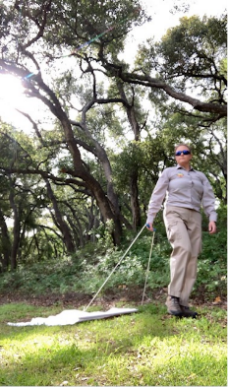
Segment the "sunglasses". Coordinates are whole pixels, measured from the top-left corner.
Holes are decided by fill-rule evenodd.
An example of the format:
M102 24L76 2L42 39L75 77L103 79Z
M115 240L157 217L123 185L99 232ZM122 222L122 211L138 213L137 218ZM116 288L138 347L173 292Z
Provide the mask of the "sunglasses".
M177 156L180 156L181 154L186 155L188 155L192 153L188 150L181 150L183 151L178 151L174 154Z

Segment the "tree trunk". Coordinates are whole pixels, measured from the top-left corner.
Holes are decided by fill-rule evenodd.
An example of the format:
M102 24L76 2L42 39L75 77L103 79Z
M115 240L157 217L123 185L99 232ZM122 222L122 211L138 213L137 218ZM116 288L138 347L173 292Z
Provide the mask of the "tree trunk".
M136 232L137 227L141 225L141 221L140 208L138 197L138 168L136 165L134 170L130 177L130 188L131 200L132 218L133 228ZM134 94L132 100L133 102L129 103L126 95L124 90L123 83L117 80L117 84L120 94L121 98L125 101L125 108L130 125L134 134L134 139L136 142L140 141L140 125L139 125L134 104Z
M107 184L107 197L105 194L103 200L107 201L107 203L110 208L112 215L107 217L100 207L98 197L94 194L99 191L99 188L94 191L90 188L94 198L95 198L98 206L99 206L102 216L105 221L109 219L113 219L115 227L114 228L113 238L114 244L118 245L121 240L122 230L122 226L120 209L118 197L115 192L112 179L112 169L107 154L105 150L92 136L86 125L84 123L84 129L88 137L93 143L96 150L96 156L100 162L104 172L106 178ZM88 180L90 181L91 174ZM92 184L94 187L94 182Z
M110 219L114 220L114 231L113 236L114 240L114 244L119 245L121 240L122 230L121 223L118 214L114 214L112 211L109 200L106 195L98 181L86 170L82 162L80 153L76 143L72 129L70 124L66 117L63 118L65 119L61 119L69 149L71 153L73 160L75 176L81 178L84 182L86 186L91 192L96 201L99 208L104 221L105 222Z
M14 218L13 231L13 240L11 252L11 270L15 270L17 266L17 257L20 241L20 217L19 210L15 202L13 187L11 187L10 194L9 193L10 204L13 211ZM10 184L12 185L11 178L10 180Z
M141 220L140 207L138 197L138 183L137 185L138 177L138 172L135 170L133 174L131 175L130 180L130 189L131 201L131 205L133 221L133 228L135 232L137 229L141 224Z
M67 224L64 220L63 218L56 199L49 182L48 179L45 179L47 190L48 196L50 199L52 203L56 218L58 226L63 236L63 240L69 254L74 253L75 251L75 247L73 239L69 228Z
M90 175L88 177L84 176L84 181L86 182L87 186L91 191L101 212L102 218L103 216L103 221L106 222L109 220L113 220L114 224L113 239L113 241L115 245L119 245L121 241L122 232L122 228L120 218L117 214L113 213L112 209L111 208L110 202L101 187L99 183Z
M8 231L7 224L6 224L4 216L0 208L0 222L1 236L1 240L2 250L0 254L0 272L3 272L7 270L10 264L10 258L11 244Z

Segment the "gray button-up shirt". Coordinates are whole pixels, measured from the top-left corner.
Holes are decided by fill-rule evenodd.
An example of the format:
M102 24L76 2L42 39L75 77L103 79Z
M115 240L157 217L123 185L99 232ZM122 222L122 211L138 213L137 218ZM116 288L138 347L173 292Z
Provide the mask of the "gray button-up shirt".
M217 221L217 214L215 210L215 198L212 187L204 173L197 171L192 168L188 171L179 165L175 167L166 168L161 175L157 182L149 202L147 216L147 223L153 223L155 216L160 209L167 192L166 201L166 205L181 207L191 209L200 212L201 204L210 221Z

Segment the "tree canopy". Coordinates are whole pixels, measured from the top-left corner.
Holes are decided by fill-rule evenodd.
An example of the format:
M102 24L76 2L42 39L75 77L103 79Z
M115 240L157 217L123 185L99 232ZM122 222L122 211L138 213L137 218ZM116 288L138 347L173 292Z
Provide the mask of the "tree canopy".
M200 18L196 16L181 18L178 26L168 30L160 41L149 40L139 47L135 63L131 66L119 56L125 46L125 39L129 30L150 20L138 1L78 1L38 0L31 2L17 0L5 2L0 11L1 73L12 74L21 79L27 96L41 101L46 108L48 125L44 116L38 122L25 111L21 112L29 121L33 129L29 136L1 121L0 131L1 141L0 168L2 187L0 200L1 256L1 269L9 267L15 268L18 260L27 258L35 249L37 257L41 257L44 250L51 256L59 256L63 252L72 254L87 241L93 239L107 228L112 236L114 244L120 245L123 229L135 229L143 224L148 200L160 173L166 166L174 165L173 146L180 141L191 141L196 156L194 164L208 175L220 203L226 203L226 163L226 67L226 16ZM14 220L11 229L7 223L7 218Z

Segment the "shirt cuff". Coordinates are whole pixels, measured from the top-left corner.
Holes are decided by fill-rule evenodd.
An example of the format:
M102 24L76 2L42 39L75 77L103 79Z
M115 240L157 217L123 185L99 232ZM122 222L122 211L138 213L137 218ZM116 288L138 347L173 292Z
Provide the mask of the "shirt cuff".
M154 218L155 217L149 216L147 218L146 224L151 223L153 224Z

